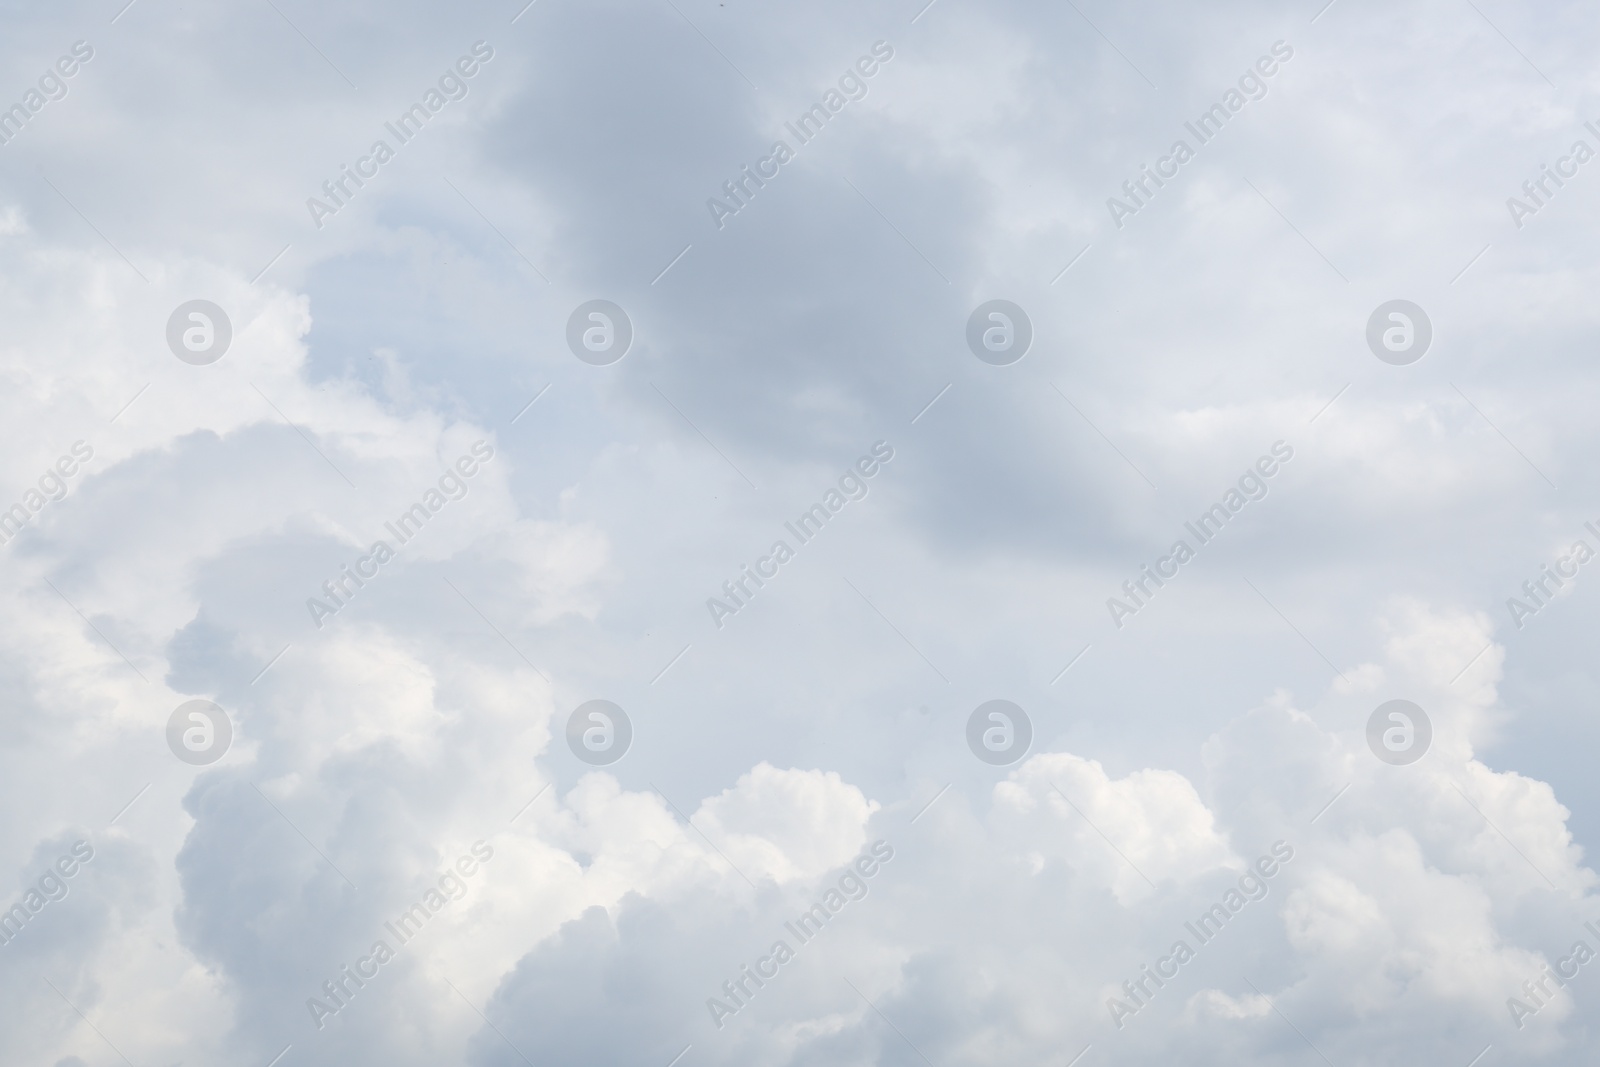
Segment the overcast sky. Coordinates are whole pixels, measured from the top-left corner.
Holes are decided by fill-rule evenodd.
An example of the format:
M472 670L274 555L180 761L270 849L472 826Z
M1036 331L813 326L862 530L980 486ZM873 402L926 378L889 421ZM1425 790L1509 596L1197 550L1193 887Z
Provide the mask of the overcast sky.
M1600 993L1600 717L1600 500L1595 241L1600 229L1600 24L1585 4L1465 0L1277 3L653 0L457 4L72 0L8 9L0 53L0 653L0 1063L49 1067L364 1067L1259 1064L1592 1064Z

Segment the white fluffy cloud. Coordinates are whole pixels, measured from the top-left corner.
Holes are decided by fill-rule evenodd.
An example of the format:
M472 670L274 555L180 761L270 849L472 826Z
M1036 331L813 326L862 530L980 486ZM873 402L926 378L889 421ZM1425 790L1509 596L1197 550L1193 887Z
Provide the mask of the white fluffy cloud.
M0 102L21 100L28 122L0 150L0 517L2 524L0 850L12 927L0 949L0 1060L10 1063L561 1064L1394 1063L1592 1060L1593 966L1595 799L1589 573L1546 570L1593 531L1591 166L1555 185L1541 174L1590 131L1595 25L1583 7L1377 10L930 4L779 11L705 0L656 7L603 3L525 7L50 8L15 16L0 47ZM1106 204L1278 40L1294 58L1120 228ZM894 57L718 229L705 203L879 40ZM1129 619L1106 605L1278 440L1295 459ZM319 228L305 202L358 155L478 40L494 57ZM994 297L1022 304L1036 335L1025 360L995 368L966 351L966 317ZM1397 296L1426 308L1435 340L1421 363L1394 368L1366 351L1366 317ZM1020 703L1034 727L1026 758L997 769L966 750L967 715L997 696ZM623 305L635 330L626 359L596 368L566 350L567 317L595 297ZM167 350L167 318L193 298L223 306L234 335L221 361L194 367ZM223 759L195 767L167 747L168 716L194 697L221 705L235 734ZM1367 718L1387 699L1415 701L1432 724L1426 756L1394 767L1367 748ZM789 525L877 441L895 449L865 494L802 543ZM626 710L632 747L605 766L568 744L569 716L595 698ZM59 100L28 110L38 72L79 39L95 49ZM58 892L48 870L81 839L95 854ZM720 627L705 606L732 579L747 605ZM797 551L759 585L745 575L780 537ZM1505 202L1537 179L1542 203L1519 228Z

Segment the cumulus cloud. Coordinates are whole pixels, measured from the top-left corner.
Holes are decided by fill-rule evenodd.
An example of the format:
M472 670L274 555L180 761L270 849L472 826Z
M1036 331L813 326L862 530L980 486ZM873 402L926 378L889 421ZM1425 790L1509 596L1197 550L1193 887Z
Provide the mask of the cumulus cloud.
M1595 788L1587 561L1561 563L1593 530L1592 217L1590 131L1595 25L1581 5L1466 11L1437 0L1402 9L1039 5L763 8L697 1L657 7L584 5L62 9L17 13L0 48L0 155L0 425L0 674L8 684L0 726L0 932L0 1059L11 1062L871 1064L1361 1062L1592 1061ZM1397 297L1422 305L1434 330L1423 360L1396 367L1367 350L1367 317ZM1034 334L1025 358L997 367L968 351L967 317L991 298L1023 306ZM634 336L622 360L599 367L568 351L569 316L595 298L621 306ZM967 749L966 717L998 697L1030 716L1030 747L1001 767ZM232 329L222 358L198 365L168 347L169 319L195 299L219 306ZM793 525L876 442L895 450L864 496L808 534ZM1188 528L1280 440L1295 457L1212 538ZM1408 764L1368 744L1370 717L1392 699L1421 708L1426 750ZM209 763L168 719L196 698L220 707L232 742ZM37 109L29 87L78 41L92 57ZM1267 55L1264 93L1233 109L1227 93ZM1144 574L1178 537L1196 541L1177 575ZM58 888L50 871L82 840L95 855ZM739 615L717 627L707 597L738 596ZM1203 139L1189 128L1216 101L1229 115ZM1175 137L1196 151L1156 183ZM1115 618L1107 598L1138 595L1137 616ZM782 138L791 155L750 179ZM375 137L397 151L366 172Z

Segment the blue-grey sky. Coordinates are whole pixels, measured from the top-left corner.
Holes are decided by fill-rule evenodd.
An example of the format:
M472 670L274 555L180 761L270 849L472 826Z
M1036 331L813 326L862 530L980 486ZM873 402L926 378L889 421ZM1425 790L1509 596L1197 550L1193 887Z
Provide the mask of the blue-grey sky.
M8 12L0 55L0 673L0 1007L0 1063L48 1065L935 1065L1591 1063L1600 993L1594 642L1600 531L1592 245L1600 227L1600 24L1583 5L1454 0L1115 5L1099 0L776 5L755 0L545 0L463 4L71 2Z

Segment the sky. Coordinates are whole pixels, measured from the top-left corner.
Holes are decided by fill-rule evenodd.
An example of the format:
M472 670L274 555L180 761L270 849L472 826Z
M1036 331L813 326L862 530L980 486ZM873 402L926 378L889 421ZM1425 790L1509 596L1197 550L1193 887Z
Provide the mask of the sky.
M1583 4L1034 0L773 4L750 0L542 0L460 4L75 0L7 9L0 61L0 704L0 1063L56 1067L1040 1065L1591 1064L1600 994L1597 606L1600 549L1594 240L1600 232L1600 24Z

